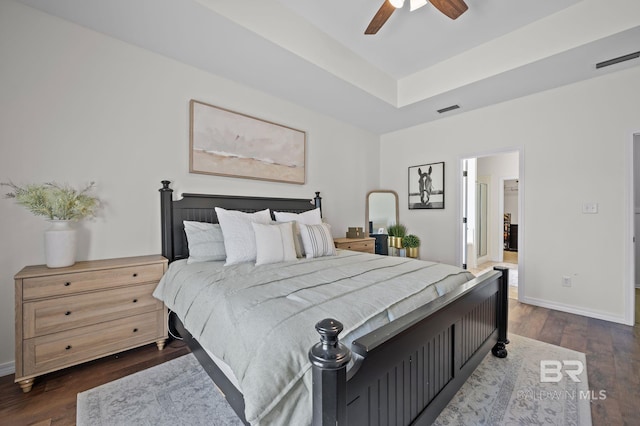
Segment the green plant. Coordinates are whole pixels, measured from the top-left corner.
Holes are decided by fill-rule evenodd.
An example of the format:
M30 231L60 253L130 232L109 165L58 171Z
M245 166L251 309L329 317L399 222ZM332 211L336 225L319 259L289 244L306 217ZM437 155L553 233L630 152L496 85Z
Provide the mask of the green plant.
M387 232L388 230L388 235L392 237L403 237L406 235L407 229L405 225L399 224L389 225Z
M408 248L412 248L419 247L420 245L420 240L416 235L410 234L405 236L402 239L402 246Z
M14 198L16 202L24 207L37 216L44 216L51 220L79 220L86 217L93 216L99 205L99 199L87 193L95 186L93 181L83 189L79 191L66 185L60 185L54 182L39 184L31 184L23 186L19 186L11 182L8 183L0 183L0 185L12 187L13 191L6 194L6 198Z

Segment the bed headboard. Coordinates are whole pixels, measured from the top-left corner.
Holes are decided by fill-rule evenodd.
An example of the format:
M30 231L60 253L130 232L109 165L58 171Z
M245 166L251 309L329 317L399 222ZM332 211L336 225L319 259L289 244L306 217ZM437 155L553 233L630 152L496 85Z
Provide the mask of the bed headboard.
M316 191L314 199L273 198L267 197L254 197L184 193L181 200L173 200L173 191L169 186L171 182L164 179L160 190L161 209L162 255L171 261L187 258L189 254L183 220L187 220L214 223L218 223L215 207L246 212L254 212L268 208L272 211L278 211L299 213L321 207L321 200L320 193Z

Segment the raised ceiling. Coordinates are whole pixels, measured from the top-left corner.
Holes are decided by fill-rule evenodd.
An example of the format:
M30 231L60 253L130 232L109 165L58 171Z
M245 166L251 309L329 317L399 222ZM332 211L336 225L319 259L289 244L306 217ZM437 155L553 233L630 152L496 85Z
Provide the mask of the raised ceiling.
M640 51L640 0L466 0L470 10L453 22L430 5L409 13L408 5L394 13L377 35L364 35L364 30L383 0L171 0L17 0L25 4L141 47L285 99L378 134L385 133L638 65L640 58L597 70L597 62ZM459 109L440 115L437 110L455 104L460 105Z

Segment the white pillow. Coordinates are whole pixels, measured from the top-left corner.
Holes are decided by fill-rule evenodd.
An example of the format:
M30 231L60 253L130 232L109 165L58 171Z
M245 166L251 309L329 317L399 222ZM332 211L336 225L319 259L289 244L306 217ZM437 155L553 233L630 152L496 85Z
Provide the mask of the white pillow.
M210 261L226 260L226 255L223 236L220 225L203 222L191 221L183 221L189 249L189 258L186 260L188 264L192 263Z
M300 229L300 233L307 258L336 255L336 251L333 239L331 235L329 227L327 224L322 223L317 225L311 225L299 224Z
M251 222L267 224L271 222L271 216L268 208L254 213L248 213L215 207L216 214L223 233L226 256L226 260L225 265L231 265L246 262L254 262L257 254L255 236Z
M294 242L296 246L296 252L298 257L304 257L305 255L304 247L300 235L300 229L298 224L314 225L323 223L322 222L320 210L321 209L317 208L312 210L301 213L279 212L274 210L274 215L277 222L283 222L296 221L296 238Z
M266 225L257 223L251 223L255 234L257 251L256 260L256 265L292 261L297 259L293 235L293 221L287 223Z
M295 221L303 224L310 225L321 224L322 222L321 216L319 208L318 208L304 212L300 213L280 212L274 210L274 214L276 221L280 222Z

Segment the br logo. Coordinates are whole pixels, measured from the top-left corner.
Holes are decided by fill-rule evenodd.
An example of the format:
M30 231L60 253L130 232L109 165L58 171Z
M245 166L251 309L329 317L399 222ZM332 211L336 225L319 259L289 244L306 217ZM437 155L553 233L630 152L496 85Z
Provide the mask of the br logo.
M582 381L577 377L584 371L584 366L582 362L577 360L565 360L561 361L555 360L540 360L540 382L554 382L556 383L561 381L563 377L563 371L569 378L575 382L578 382Z

